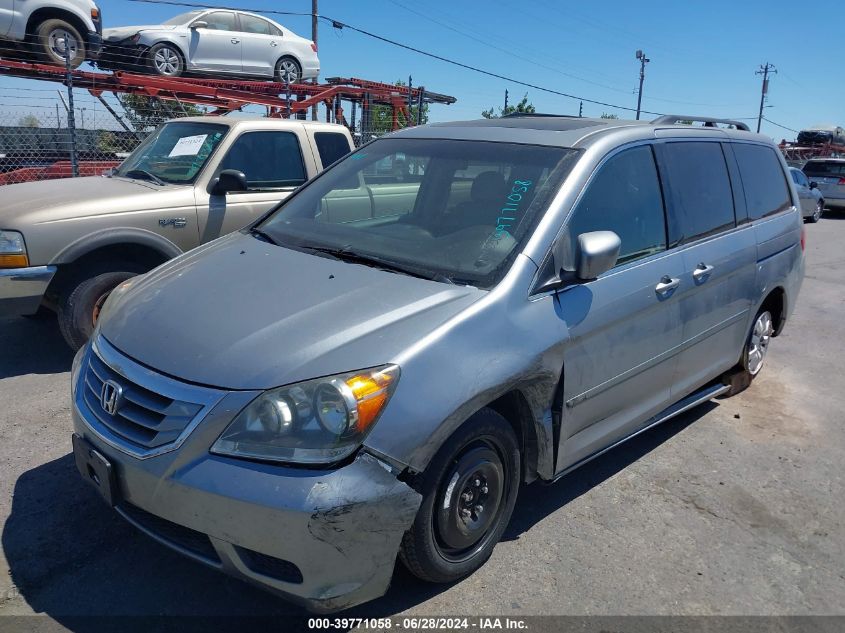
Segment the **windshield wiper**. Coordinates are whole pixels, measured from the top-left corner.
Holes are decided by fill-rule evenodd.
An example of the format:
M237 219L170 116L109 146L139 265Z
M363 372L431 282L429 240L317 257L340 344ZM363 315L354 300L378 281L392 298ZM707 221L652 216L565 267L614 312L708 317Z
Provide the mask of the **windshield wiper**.
M302 245L302 249L326 254L342 261L367 265L384 270L400 273L415 277L443 283L454 284L453 280L444 274L434 271L406 267L389 260L373 255L357 252L347 247L338 248L309 246Z
M250 227L249 232L272 244L277 245L277 243L268 233L257 227Z
M135 179L149 180L163 186L167 184L165 181L148 171L141 169L133 169L121 174L125 177Z

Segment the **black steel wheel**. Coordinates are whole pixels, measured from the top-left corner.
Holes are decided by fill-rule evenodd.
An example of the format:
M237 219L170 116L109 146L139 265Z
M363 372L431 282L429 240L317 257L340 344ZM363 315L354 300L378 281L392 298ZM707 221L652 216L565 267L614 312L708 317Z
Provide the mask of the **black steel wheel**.
M407 568L419 578L432 582L451 582L471 573L486 562L509 522L517 496L520 480L520 456L517 438L510 424L498 412L485 408L473 416L446 441L416 484L417 489L423 494L423 501L412 527L404 536L399 556Z

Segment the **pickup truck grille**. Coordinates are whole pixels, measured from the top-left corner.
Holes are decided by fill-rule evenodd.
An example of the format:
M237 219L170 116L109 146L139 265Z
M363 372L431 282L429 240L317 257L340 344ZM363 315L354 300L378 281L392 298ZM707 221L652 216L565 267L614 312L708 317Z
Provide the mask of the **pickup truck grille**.
M84 401L91 413L114 434L139 447L153 448L168 444L174 441L202 408L201 404L176 400L162 396L131 381L110 368L95 354L91 354L85 377ZM117 400L111 414L104 406L103 387L107 382L117 393Z

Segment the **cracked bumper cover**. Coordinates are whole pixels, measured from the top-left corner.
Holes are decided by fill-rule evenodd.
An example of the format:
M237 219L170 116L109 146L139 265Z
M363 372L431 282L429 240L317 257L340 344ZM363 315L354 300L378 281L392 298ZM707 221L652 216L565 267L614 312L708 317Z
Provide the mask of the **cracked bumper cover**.
M382 596L389 586L403 533L410 527L421 501L420 495L398 479L385 464L362 450L351 463L333 470L302 469L249 462L207 454L160 477L148 463L173 458L166 455L146 460L135 459L103 443L87 426L73 406L75 432L83 436L113 464L121 499L117 509L121 514L157 540L190 557L280 595L315 612L333 612ZM216 556L198 556L155 527L137 523L120 508L122 502L169 522L207 536ZM302 572L298 582L287 582L267 575L250 563L249 551L291 563Z

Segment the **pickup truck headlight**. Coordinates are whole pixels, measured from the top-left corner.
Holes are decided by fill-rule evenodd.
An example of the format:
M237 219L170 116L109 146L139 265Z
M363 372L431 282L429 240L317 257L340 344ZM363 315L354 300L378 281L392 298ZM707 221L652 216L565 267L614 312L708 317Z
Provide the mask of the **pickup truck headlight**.
M21 268L29 266L29 262L23 237L21 233L14 231L0 230L0 268Z
M387 365L375 369L346 373L302 382L266 391L243 410L227 428L211 448L212 453L253 459L304 464L329 464L347 457L359 446L380 415L395 389L400 373L399 366Z

